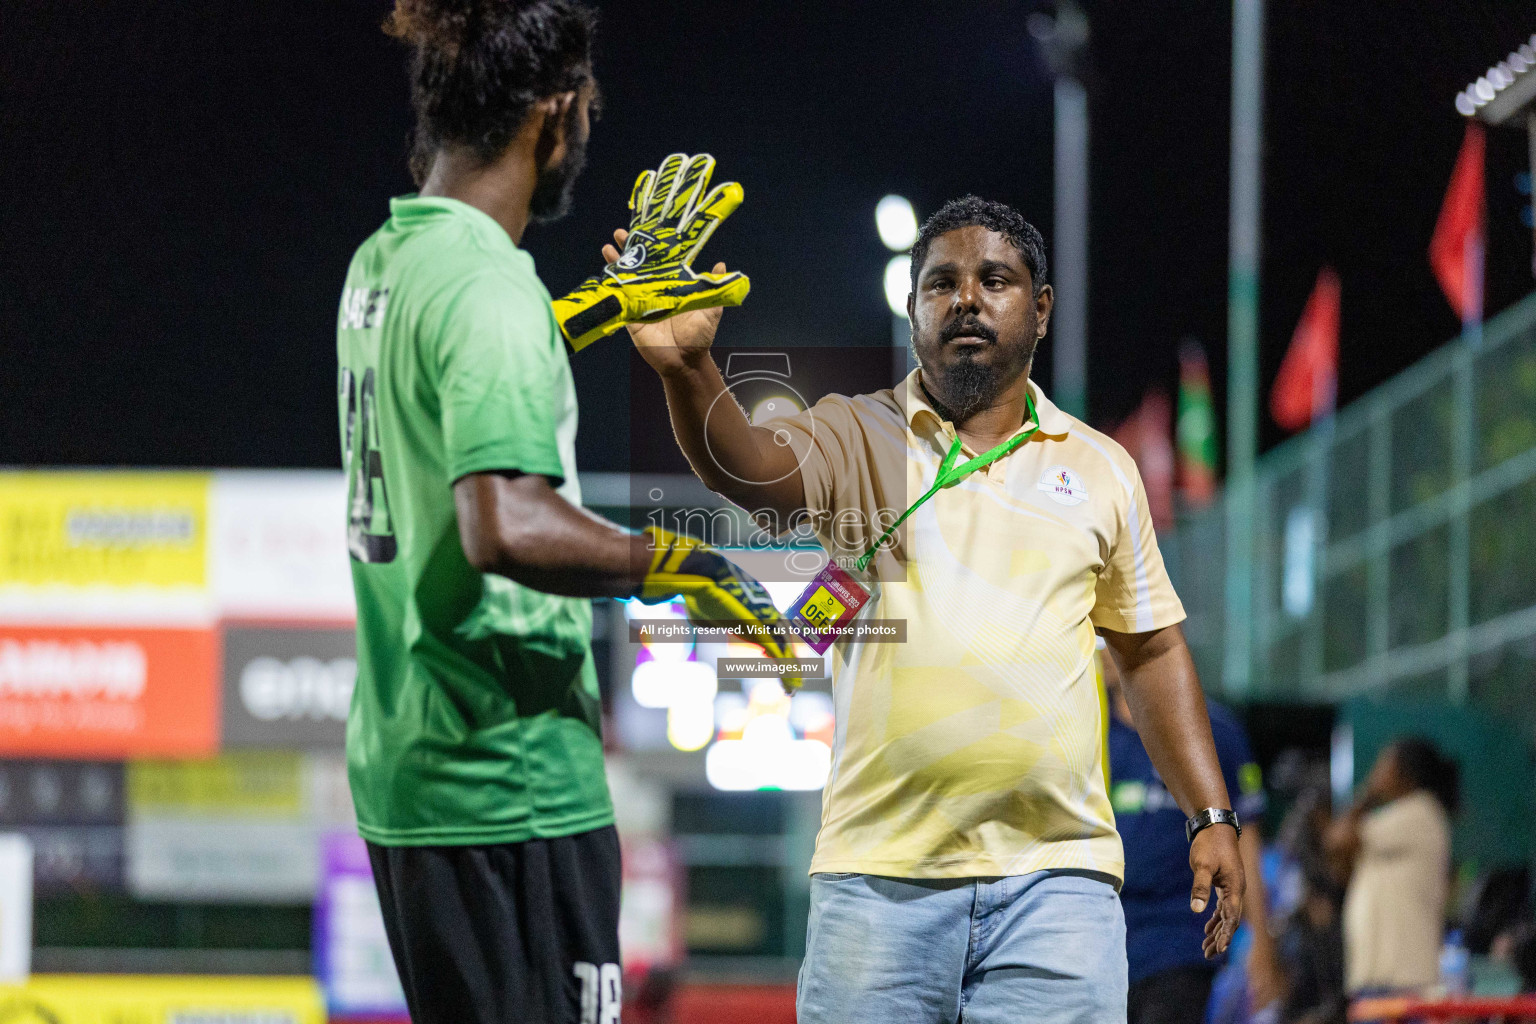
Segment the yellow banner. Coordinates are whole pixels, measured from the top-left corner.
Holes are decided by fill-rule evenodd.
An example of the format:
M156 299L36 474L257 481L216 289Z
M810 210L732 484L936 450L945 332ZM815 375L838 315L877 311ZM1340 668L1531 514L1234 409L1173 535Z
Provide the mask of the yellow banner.
M181 761L133 761L127 765L126 793L129 809L136 814L290 817L302 814L305 808L305 779L302 756L296 751L249 751L223 754L207 760Z
M0 474L0 585L133 586L206 586L208 502L211 475L204 473L22 472Z
M37 975L24 985L0 985L0 1020L7 1024L191 1024L196 1021L222 1024L325 1024L326 1018L321 992L313 979L305 977L231 977L71 975Z

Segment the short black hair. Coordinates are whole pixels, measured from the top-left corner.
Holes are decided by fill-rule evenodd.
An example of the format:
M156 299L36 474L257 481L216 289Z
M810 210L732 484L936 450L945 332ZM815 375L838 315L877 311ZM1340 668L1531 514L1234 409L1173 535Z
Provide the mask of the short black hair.
M412 102L416 117L410 167L418 185L423 181L433 154L444 145L464 145L487 163L500 155L519 130L534 103L545 97L579 88L592 79L592 44L596 23L596 12L574 0L398 0L384 27L385 32L410 44L414 50L411 66Z
M980 226L1003 235L1010 244L1018 250L1031 274L1033 290L1037 295L1047 282L1047 262L1045 244L1040 232L1016 210L1004 203L983 199L973 194L948 201L925 221L911 250L911 278L914 291L933 239L947 232L969 226Z
M1454 815L1460 806L1459 766L1454 759L1444 756L1432 741L1422 736L1410 736L1395 740L1392 745L1399 771L1414 788L1426 790L1440 802L1448 815Z

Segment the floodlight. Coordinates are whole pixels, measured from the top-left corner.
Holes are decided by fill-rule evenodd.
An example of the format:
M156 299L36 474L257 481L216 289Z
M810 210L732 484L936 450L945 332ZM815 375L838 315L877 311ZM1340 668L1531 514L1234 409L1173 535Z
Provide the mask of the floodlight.
M911 257L903 254L892 257L886 267L884 277L884 291L888 305L893 315L899 317L907 317L907 298L911 288Z
M878 202L876 209L876 224L881 241L890 249L897 252L904 252L912 246L918 236L918 226L914 210L910 202L902 196L887 195Z

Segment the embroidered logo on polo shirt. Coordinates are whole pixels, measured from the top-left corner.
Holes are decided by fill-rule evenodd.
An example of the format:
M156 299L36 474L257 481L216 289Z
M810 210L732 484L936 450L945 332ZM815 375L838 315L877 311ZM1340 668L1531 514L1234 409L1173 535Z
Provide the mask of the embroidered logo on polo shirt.
M1055 501L1066 506L1074 506L1088 500L1088 493L1079 475L1065 466L1058 465L1049 468L1042 476L1037 485L1037 489L1044 492Z

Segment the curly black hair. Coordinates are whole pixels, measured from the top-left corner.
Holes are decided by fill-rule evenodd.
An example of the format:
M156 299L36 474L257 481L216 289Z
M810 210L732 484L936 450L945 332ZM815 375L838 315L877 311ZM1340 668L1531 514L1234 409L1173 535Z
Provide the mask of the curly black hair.
M1458 763L1452 758L1445 756L1431 740L1421 736L1410 736L1395 740L1391 745L1395 755L1398 769L1415 788L1425 790L1438 799L1448 815L1454 815L1459 810L1460 796L1460 775Z
M465 145L487 163L501 154L519 130L533 104L543 97L580 88L592 78L592 45L596 22L596 12L573 0L398 0L384 27L385 32L410 44L414 50L411 66L412 100L416 118L410 168L418 184L423 181L433 154L444 145Z
M969 226L980 226L1003 235L1020 253L1031 274L1034 294L1038 295L1047 282L1047 264L1045 244L1040 232L1016 210L1004 203L983 199L973 194L949 201L925 221L911 250L911 278L914 291L933 239L947 232Z

